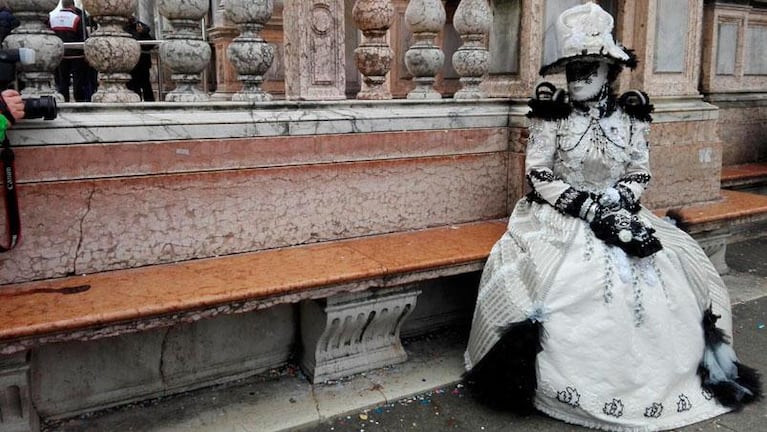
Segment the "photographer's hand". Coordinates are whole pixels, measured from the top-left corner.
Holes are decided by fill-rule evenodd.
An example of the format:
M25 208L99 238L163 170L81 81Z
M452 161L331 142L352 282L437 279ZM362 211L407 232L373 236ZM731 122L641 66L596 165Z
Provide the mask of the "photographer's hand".
M8 119L9 121L14 122L21 119L25 116L24 106L24 102L20 94L16 90L8 89L1 92L0 94L4 103L7 111L13 116L13 119Z

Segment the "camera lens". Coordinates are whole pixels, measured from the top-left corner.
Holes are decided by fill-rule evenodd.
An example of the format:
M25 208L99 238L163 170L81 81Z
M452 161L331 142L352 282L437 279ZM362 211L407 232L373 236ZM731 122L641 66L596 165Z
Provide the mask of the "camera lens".
M24 99L25 109L25 118L31 119L42 118L45 120L54 120L57 116L57 107L55 99L51 96L42 96L38 98L30 98Z

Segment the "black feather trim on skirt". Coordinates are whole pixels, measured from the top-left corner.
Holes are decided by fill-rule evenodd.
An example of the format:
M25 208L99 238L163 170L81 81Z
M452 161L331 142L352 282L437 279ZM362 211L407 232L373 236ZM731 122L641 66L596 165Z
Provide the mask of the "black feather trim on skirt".
M737 361L711 361L710 359L720 359L726 356L712 354L721 352L723 348L731 350L728 338L721 329L716 327L716 322L720 317L709 308L704 314L703 323L705 341L706 345L704 359L699 366L698 370L702 383L702 387L714 396L721 405L737 410L742 409L744 405L761 399L762 395L762 387L760 375L756 370ZM713 373L713 369L728 371L727 379L720 379L721 373Z
M533 401L537 387L536 364L536 355L543 350L540 341L542 330L541 323L530 320L513 324L505 329L501 338L474 368L464 374L463 379L472 396L488 407L499 410L515 412L522 415L531 414L534 410Z

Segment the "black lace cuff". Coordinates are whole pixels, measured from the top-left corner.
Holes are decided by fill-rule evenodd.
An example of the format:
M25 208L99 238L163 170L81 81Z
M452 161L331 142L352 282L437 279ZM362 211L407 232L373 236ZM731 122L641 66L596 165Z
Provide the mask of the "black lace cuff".
M651 175L642 173L644 174L634 174L624 177L616 183L615 188L618 192L620 196L620 207L625 209L632 213L637 213L640 208L640 200L631 189L629 185L633 183L639 185L644 189L651 179Z
M594 201L588 192L579 191L571 187L561 194L554 205L557 210L565 214L582 219L586 219L589 212L593 213L592 205L596 205Z

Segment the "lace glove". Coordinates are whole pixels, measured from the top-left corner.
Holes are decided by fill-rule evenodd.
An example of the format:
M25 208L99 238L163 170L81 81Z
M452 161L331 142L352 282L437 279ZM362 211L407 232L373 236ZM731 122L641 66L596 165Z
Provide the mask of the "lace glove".
M632 214L637 213L640 209L640 200L639 198L652 177L648 174L644 173L638 173L636 174L628 175L617 182L613 189L617 192L620 198L620 207L629 210Z
M642 258L652 255L662 249L661 243L654 234L655 229L641 221L638 216L631 214L626 208L615 211L600 211L590 223L590 227L596 236L607 244L619 247L629 255Z
M578 190L569 186L558 198L554 206L560 212L574 217L582 219L588 222L592 222L598 214L602 211L597 196L591 193Z

